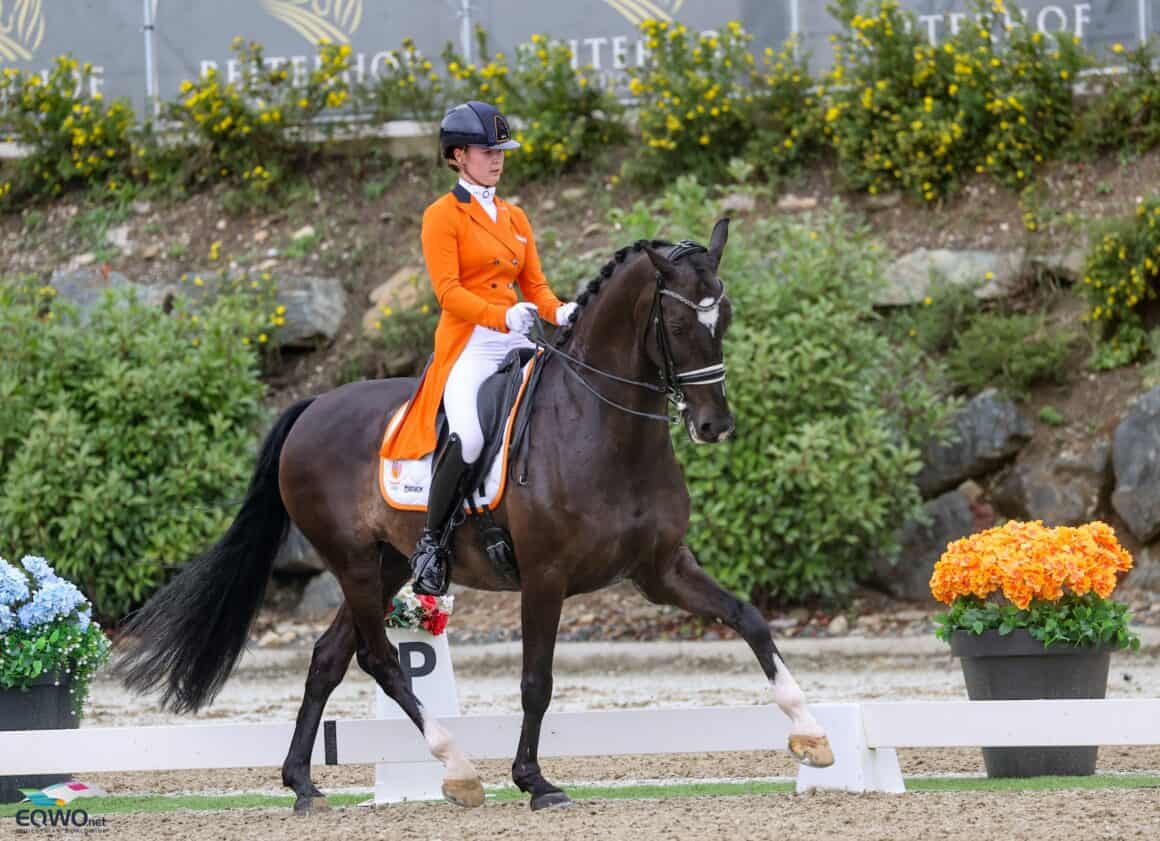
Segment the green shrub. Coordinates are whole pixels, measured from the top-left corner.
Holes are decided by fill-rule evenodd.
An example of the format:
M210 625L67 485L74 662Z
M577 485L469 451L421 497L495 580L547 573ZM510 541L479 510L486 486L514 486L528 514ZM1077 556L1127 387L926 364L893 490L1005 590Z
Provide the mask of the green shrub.
M373 329L372 333L363 335L351 358L339 375L340 381L347 382L359 379L417 375L434 349L434 336L440 312L435 296L428 290L415 306L397 310L388 306L379 306L377 320L370 325Z
M1086 80L1091 90L1087 106L1079 113L1075 132L1070 145L1073 152L1090 158L1107 151L1125 151L1141 154L1160 144L1160 66L1157 62L1157 52L1153 41L1128 52L1121 44L1114 44L1113 51L1127 59L1123 74L1110 74Z
M920 465L920 449L943 418L948 404L930 390L914 347L895 348L880 330L871 300L882 275L879 256L867 233L838 209L816 219L794 220L778 217L735 223L721 272L728 280L735 321L726 339L730 402L738 427L731 441L710 447L689 445L684 432L675 432L675 442L693 500L689 540L701 561L723 584L762 602L842 597L869 569L869 557L893 550L900 525L922 503L912 480ZM658 227L668 239L702 235L716 209L690 179L683 179L663 200L615 216L626 235L652 235Z
M791 39L777 52L767 46L762 57L762 69L751 72L749 90L741 99L750 137L743 154L766 177L788 174L819 157L825 146L822 104L815 91L815 83L809 71L807 54L797 54L796 43Z
M900 333L916 344L927 354L943 354L952 347L956 338L967 327L980 311L980 303L973 288L968 285L939 285L934 286L929 295L918 305L900 310L890 321L896 333Z
M957 189L966 173L987 172L1016 189L1027 184L1036 168L1066 139L1072 123L1072 83L1084 62L1077 40L1062 35L1050 40L1026 25L1012 26L1000 45L1003 2L976 0L977 22L966 23L939 48L927 43L913 15L895 1L836 0L829 8L845 28L835 41L835 65L827 80L832 88L825 129L837 151L842 171L853 187L874 193L902 189L932 201Z
M32 154L17 162L13 179L0 179L0 205L33 196L57 196L70 187L87 186L118 196L125 189L137 169L139 148L134 146L134 114L126 99L107 103L99 93L90 97L79 92L88 90L93 68L89 63L82 65L68 55L56 59L47 77L10 68L0 71L0 137L16 138L32 148Z
M1143 303L1156 298L1156 286L1160 276L1160 193L1139 204L1133 218L1115 222L1109 229L1095 237L1086 259L1081 287L1088 305L1087 319L1094 325L1098 338L1113 342L1118 346L1115 354L1104 353L1106 359L1097 367L1115 367L1114 360L1123 359L1119 364L1127 364L1135 360L1145 349L1144 332L1139 323L1139 312Z
M1049 426L1056 427L1062 426L1066 421L1061 412L1053 406L1049 405L1045 405L1039 410L1038 415L1039 421Z
M1065 382L1067 373L1066 364L1078 336L1070 331L1058 332L1048 324L1042 315L1018 314L986 314L978 316L960 336L946 358L947 372L952 381L967 392L973 393L993 385L1017 396L1025 395L1030 387L1042 382Z
M622 107L611 92L603 87L590 64L574 70L572 53L564 43L553 43L543 34L533 34L530 42L517 46L513 63L502 52L491 57L484 29L478 28L477 37L481 64L468 63L448 45L443 54L450 76L448 84L449 102L456 103L471 99L488 101L513 118L512 132L522 147L510 158L509 169L515 180L528 180L555 175L573 169L576 165L600 159L609 146L622 143L627 136Z
M110 294L84 319L70 306L55 303L52 288L23 282L0 284L0 359L0 391L5 409L0 415L0 529L7 552L55 557L58 571L84 589L101 617L117 620L162 582L170 565L182 563L217 538L235 513L233 503L244 491L250 470L263 393L251 337L263 333L265 320L249 295L223 295L192 314L180 302L172 315L139 303L132 296Z

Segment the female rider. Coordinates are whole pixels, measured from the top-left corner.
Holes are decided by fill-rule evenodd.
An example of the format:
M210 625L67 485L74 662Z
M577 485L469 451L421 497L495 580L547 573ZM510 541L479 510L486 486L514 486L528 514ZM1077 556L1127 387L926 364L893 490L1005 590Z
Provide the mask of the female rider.
M414 593L436 595L445 593L449 583L449 554L438 541L461 498L461 483L470 466L480 457L484 442L476 407L477 391L512 349L533 346L526 337L537 317L558 325L567 324L577 305L561 303L551 290L541 269L532 228L523 210L498 198L494 192L503 170L505 150L518 149L503 115L488 103L470 101L448 110L440 126L440 146L447 165L460 176L455 188L425 209L420 237L428 273L442 311L435 335L435 354L404 416L382 447L383 458L398 460L421 458L436 448L436 415L442 402L450 428L449 440L434 460L425 527L411 560ZM527 302L517 302L517 284Z

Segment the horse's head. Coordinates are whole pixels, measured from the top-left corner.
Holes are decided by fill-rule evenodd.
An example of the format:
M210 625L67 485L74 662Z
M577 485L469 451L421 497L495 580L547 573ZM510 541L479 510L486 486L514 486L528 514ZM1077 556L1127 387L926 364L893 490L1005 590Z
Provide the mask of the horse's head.
M727 239L729 218L722 218L714 225L708 249L687 241L662 251L646 247L646 252L656 272L656 288L645 332L645 352L661 372L664 381L680 410L691 440L697 443L716 443L726 439L736 426L726 398L723 338L731 320L731 305L717 271Z

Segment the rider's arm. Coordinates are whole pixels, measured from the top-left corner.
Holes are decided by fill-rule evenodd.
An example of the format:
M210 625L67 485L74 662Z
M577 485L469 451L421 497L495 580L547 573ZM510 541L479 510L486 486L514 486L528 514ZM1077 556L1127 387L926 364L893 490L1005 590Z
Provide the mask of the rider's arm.
M508 332L505 320L506 306L490 303L482 297L467 289L461 284L458 246L455 218L437 205L433 205L424 213L421 237L423 253L436 297L442 309L463 320L502 332Z
M562 303L552 291L542 270L533 231L525 213L520 207L512 206L513 221L519 234L527 240L523 267L517 279L521 290L525 299L535 304L541 319L556 324L556 312Z

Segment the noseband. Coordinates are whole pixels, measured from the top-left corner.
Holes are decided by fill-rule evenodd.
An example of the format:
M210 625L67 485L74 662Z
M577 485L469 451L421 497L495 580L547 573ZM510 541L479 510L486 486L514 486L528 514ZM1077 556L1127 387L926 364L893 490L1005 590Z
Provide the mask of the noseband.
M605 404L634 416L676 424L681 422L679 415L687 406L684 387L724 383L726 375L724 362L691 371L677 372L667 328L661 306L661 297L668 297L700 313L708 313L718 307L725 295L724 281L719 297L706 304L698 304L666 287L661 272L655 271L656 286L647 323L653 326L662 363L659 372L661 384L631 380L594 367L551 345L541 336L533 338L534 343L552 355L558 356L565 361L565 369L585 388ZM637 411L607 398L594 389L573 366L578 367L613 381L665 395L678 415L659 414ZM688 254L704 253L708 250L692 240L683 240L671 248L666 256L672 264ZM647 343L648 330L646 326L645 339Z

